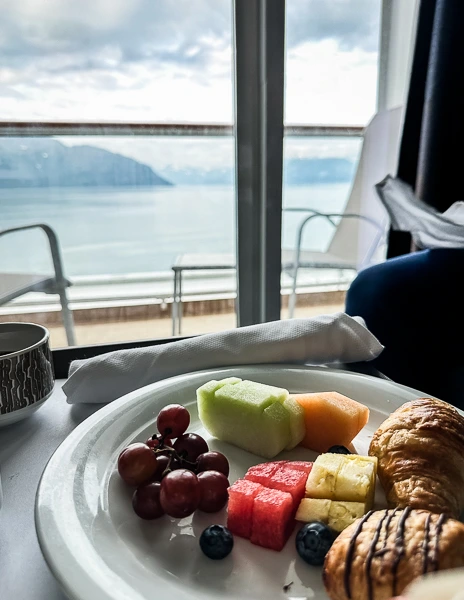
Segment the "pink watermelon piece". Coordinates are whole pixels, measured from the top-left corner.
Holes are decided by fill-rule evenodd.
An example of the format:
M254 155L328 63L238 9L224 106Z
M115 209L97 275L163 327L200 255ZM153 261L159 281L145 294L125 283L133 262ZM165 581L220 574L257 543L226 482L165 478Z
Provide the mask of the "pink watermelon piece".
M305 472L307 476L308 476L312 469L313 463L314 462L302 461L288 461L286 465L286 467L296 470L300 470Z
M252 529L252 519L254 500L255 496L264 488L260 484L243 479L238 479L233 485L228 488L229 497L228 504L228 511L227 526L230 531L234 534L244 538L250 538Z
M293 501L293 506L295 513L305 493L305 487L307 479L307 475L304 471L287 468L286 466L279 469L273 474L268 483L267 487L291 494Z
M284 547L293 529L294 524L293 515L293 500L291 494L274 489L262 488L255 497L254 501L252 521L252 529L250 541L257 545L274 550L279 551Z
M267 463L263 463L250 467L247 472L245 476L245 480L253 481L260 484L264 486L270 487L268 483L272 477L281 466L281 465L276 462L269 462Z

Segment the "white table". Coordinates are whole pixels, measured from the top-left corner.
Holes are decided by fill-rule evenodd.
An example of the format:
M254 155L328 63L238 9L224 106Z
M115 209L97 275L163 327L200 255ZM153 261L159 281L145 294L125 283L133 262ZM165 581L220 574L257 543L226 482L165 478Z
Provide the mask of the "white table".
M174 286L172 316L172 336L181 335L182 311L182 276L184 271L219 270L224 270L235 269L236 263L235 257L231 254L184 254L177 257L172 268L174 275Z
M0 468L3 491L3 505L0 511L0 600L65 600L65 596L49 570L41 553L36 536L34 517L34 507L37 488L42 473L50 457L59 445L75 427L103 405L68 405L61 387L65 380L58 380L52 395L38 411L28 419L4 428L0 428Z
M53 394L35 414L26 420L0 429L0 464L4 501L0 513L0 600L67 600L46 564L37 541L34 518L34 508L36 492L41 475L51 455L72 430L88 417L104 405L98 404L68 405L61 388L65 380L58 380ZM357 363L350 365L339 365L339 368L384 377L368 363Z

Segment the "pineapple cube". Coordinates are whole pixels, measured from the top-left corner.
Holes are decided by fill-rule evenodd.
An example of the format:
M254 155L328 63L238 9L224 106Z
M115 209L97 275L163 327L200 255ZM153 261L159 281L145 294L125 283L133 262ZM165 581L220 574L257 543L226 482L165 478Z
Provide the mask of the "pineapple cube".
M366 503L334 501L330 500L304 498L300 503L296 514L295 519L302 522L310 522L319 521L325 523L335 531L340 532L350 525L357 519L361 517L367 512Z
M352 460L345 460L341 466L336 479L336 488L335 495L336 499L353 502L366 502L372 495L372 490L375 485L375 469L374 464L370 461L366 461L363 457L359 457Z
M378 476L377 475L378 459L376 456L361 456L359 455L354 454L350 455L345 455L346 460L353 460L355 461L361 459L364 461L372 462L374 466L374 477Z
M331 499L335 498L335 492L337 476L343 461L343 455L339 454L324 453L318 456L307 479L305 495L307 497L323 499Z
M342 531L367 512L367 504L360 502L354 502L332 501L330 506L328 522L329 527L338 532Z
M367 504L368 509L372 508L374 500L377 466L377 458L354 455L347 455L327 453L318 456L308 477L306 484L305 496L311 498L335 500L350 502L359 502Z
M295 520L306 523L316 521L320 521L327 524L328 522L330 506L332 501L327 499L323 499L303 498L300 503L295 516Z

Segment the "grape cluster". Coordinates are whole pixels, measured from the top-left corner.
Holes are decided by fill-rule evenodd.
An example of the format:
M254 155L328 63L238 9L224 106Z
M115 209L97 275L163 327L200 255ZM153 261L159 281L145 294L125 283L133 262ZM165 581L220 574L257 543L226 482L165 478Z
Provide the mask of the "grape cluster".
M162 408L157 417L157 432L144 443L133 443L121 452L118 459L118 473L128 485L136 487L132 500L133 509L138 516L144 519L156 519L165 514L175 518L182 518L190 515L197 509L207 512L216 512L223 508L228 501L229 473L229 464L227 458L219 452L210 451L206 442L202 437L194 433L186 433L190 422L190 415L186 408L177 404L172 404Z

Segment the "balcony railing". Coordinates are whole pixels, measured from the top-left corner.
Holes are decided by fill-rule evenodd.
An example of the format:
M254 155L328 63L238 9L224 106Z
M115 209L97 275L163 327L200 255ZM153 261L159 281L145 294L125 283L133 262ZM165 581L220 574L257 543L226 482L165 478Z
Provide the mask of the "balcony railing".
M230 136L234 134L234 126L226 124L155 123L79 122L44 122L0 121L0 137L37 137L60 136L197 136L213 137ZM292 124L284 126L284 135L290 137L363 137L364 126L342 125L306 125Z

